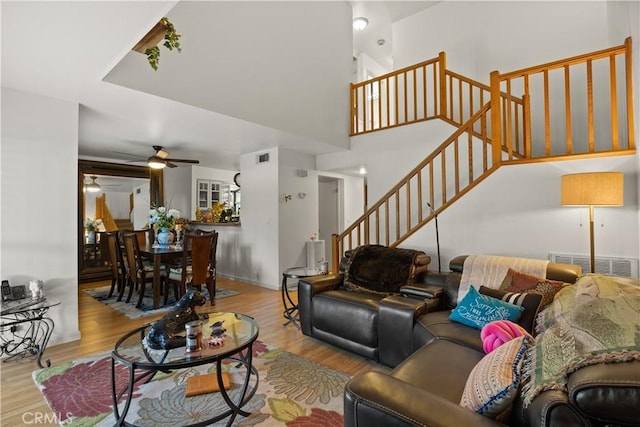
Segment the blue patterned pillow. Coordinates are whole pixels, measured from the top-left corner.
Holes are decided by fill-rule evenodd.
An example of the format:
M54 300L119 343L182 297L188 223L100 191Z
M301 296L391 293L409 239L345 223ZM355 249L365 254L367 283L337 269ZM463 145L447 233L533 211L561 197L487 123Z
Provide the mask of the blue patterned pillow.
M463 299L451 313L448 319L479 329L488 323L498 320L507 320L515 322L519 319L524 309L524 307L505 302L495 298L480 294L472 285Z

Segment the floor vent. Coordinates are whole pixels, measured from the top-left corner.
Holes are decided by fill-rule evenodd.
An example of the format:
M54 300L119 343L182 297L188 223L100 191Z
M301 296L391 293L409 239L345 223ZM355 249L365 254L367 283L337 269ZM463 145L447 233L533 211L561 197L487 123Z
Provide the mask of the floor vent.
M612 276L639 278L639 263L638 259L630 258L608 257L596 257L595 262L596 273ZM584 255L550 253L549 258L551 262L570 264L580 265L585 273L590 272L590 256Z

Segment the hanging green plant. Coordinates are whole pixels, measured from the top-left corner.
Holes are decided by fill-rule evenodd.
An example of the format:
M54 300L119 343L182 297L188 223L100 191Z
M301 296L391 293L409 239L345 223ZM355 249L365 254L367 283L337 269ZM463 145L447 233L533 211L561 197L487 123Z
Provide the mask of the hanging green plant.
M164 27L165 31L163 40L164 40L163 44L167 49L171 51L175 49L179 52L181 52L180 44L179 40L181 35L177 33L173 24L169 21L167 17L163 17L158 23ZM160 57L160 49L158 45L148 48L144 51L151 67L155 70L157 70Z

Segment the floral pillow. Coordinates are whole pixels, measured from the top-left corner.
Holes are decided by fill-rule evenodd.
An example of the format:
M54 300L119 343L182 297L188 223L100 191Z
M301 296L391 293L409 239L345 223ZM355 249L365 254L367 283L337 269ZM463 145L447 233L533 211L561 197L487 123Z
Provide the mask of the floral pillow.
M469 375L461 398L460 405L490 418L496 418L510 408L517 395L519 386L524 355L531 344L529 336L520 336L502 345L483 357L473 369Z
M561 281L551 280L544 278L537 277L518 272L512 269L509 269L499 289L509 292L528 292L541 294L543 297L539 309L540 311L553 301L555 295L566 283Z
M480 329L488 323L498 320L504 320L517 321L523 312L524 308L489 296L480 294L472 284L468 292L462 300L450 314L449 319L475 328Z

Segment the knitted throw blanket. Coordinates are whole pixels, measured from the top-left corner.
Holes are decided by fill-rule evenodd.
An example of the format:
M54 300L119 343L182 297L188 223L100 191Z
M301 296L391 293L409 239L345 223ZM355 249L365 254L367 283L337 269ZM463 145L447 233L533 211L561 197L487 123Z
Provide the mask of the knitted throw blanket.
M546 272L549 261L523 258L487 255L470 255L464 260L463 270L458 290L458 298L457 302L460 303L472 284L478 290L480 286L484 286L494 289L499 288L505 278L509 269L510 268L519 272L538 277L546 278Z
M635 360L640 360L640 281L590 274L582 277L573 285L566 286L556 295L553 303L540 313L537 322L538 334L535 345L530 348L525 360L523 370L523 381L524 405L528 406L537 395L546 390L566 390L567 376L580 368L600 363L614 363Z

